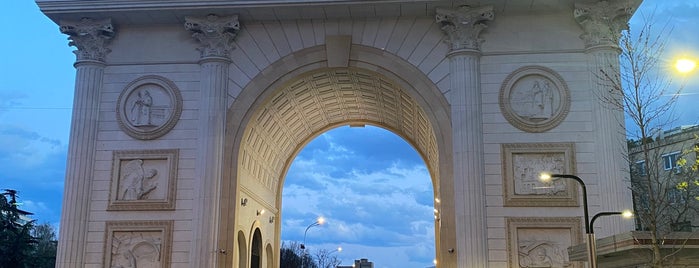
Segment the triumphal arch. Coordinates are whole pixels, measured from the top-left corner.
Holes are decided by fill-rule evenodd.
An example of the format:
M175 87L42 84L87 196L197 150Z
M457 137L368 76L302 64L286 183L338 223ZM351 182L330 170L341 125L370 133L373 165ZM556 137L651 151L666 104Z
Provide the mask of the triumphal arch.
M591 213L631 207L625 171L623 113L605 105L610 89L598 80L597 71L618 72L618 36L639 3L624 0L460 1L439 0L387 1L332 0L322 1L144 0L36 0L40 8L67 35L77 55L75 94L57 267L278 267L283 178L292 159L307 142L328 129L345 125L377 125L398 134L414 146L427 164L434 187L437 267L582 267L583 263L569 263L566 248L583 242L582 198L577 184L567 180L544 185L537 180L540 170L579 175L587 184ZM606 218L595 231L601 237L630 230L633 224Z

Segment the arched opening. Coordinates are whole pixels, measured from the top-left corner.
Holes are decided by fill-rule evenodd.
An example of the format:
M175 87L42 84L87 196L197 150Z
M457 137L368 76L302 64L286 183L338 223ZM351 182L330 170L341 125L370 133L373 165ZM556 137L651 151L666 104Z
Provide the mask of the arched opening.
M238 250L237 252L238 266L236 267L247 267L247 244L246 242L244 233L241 231L239 231L237 237L238 237L237 241L238 241L237 246Z
M274 252L271 244L267 244L265 251L266 251L266 267L269 268L274 268Z
M254 232L252 241L251 246L251 257L250 268L261 268L262 245L262 238L260 230L257 227Z
M430 175L422 157L408 142L389 130L371 125L359 128L342 126L325 132L308 143L295 158L285 177L282 196L281 225L281 239L286 247L302 241L310 260L321 267L335 267L337 260L347 265L358 259L367 258L378 266L392 265L399 267L427 267L432 265L435 257L435 234L434 193ZM318 216L325 217L322 225L312 225Z
M222 185L222 196L235 210L222 210L222 218L228 220L227 226L221 226L221 232L245 230L247 226L258 224L263 237L272 241L276 267L279 261L281 241L280 230L283 219L280 213L282 202L281 194L286 173L293 159L307 143L325 131L341 126L354 126L375 125L391 131L413 146L425 163L433 186L432 197L448 201L436 205L441 214L440 221L435 226L435 254L441 263L455 262L455 256L444 253L439 248L453 248L455 243L453 205L443 206L444 203L453 204L453 185L451 165L451 134L448 105L436 86L422 72L403 60L374 48L353 45L350 60L348 67L329 68L323 64L324 45L296 52L279 61L252 80L228 110L227 160L229 169L225 170ZM372 64L390 63L390 70ZM229 239L222 247L229 248L233 246Z

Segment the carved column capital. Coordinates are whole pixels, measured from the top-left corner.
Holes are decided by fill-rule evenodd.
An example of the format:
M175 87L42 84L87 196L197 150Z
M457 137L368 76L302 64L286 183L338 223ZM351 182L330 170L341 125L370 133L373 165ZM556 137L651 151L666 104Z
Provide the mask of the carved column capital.
M191 35L200 42L201 46L196 50L199 50L202 58L215 57L228 57L230 52L234 49L234 40L240 28L240 26L237 15L221 17L212 14L205 17L185 17L185 29L194 33Z
M109 41L114 37L115 33L110 18L98 20L94 20L89 18L84 18L79 21L60 21L60 29L61 33L69 35L69 46L74 46L77 48L74 52L78 61L90 60L103 62L105 57L111 50L106 47Z
M628 1L602 1L594 4L577 4L574 13L575 20L581 25L585 33L579 37L585 41L586 48L590 48L598 46L607 46L618 47L619 38L622 30L628 29L628 21L633 13L633 8L629 5Z
M467 6L463 6L454 10L451 9L437 8L436 13L436 22L442 26L441 28L448 36L447 42L451 44L452 51L459 50L480 50L480 45L485 40L478 38L481 31L487 27L486 22L494 20L494 12L492 6L488 6L473 8Z

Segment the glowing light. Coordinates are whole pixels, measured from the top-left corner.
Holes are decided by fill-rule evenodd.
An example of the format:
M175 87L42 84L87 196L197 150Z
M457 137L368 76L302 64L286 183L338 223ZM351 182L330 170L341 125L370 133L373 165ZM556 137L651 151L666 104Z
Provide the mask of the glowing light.
M629 218L634 217L634 213L630 210L624 210L622 213L622 217L627 218Z
M694 70L696 66L696 62L694 60L686 58L680 58L682 59L678 59L675 63L675 68L678 72L683 73L688 73Z
M317 219L317 223L320 225L324 224L326 221L326 219L325 218L321 216L322 217L318 217Z
M545 182L550 182L552 179L551 174L547 173L541 173L539 177L540 181Z

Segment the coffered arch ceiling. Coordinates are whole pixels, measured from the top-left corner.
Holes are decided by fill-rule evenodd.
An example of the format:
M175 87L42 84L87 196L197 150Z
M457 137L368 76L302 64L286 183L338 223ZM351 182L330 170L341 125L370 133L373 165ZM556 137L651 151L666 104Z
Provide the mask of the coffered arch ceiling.
M331 128L342 125L369 124L386 128L401 136L414 146L426 162L431 174L436 193L438 191L439 165L437 142L432 124L419 104L394 81L376 72L358 68L326 68L305 73L287 83L265 100L263 105L255 111L246 128L242 140L238 169L240 178L253 179L276 196L280 196L283 177L293 157L308 142L314 137Z

